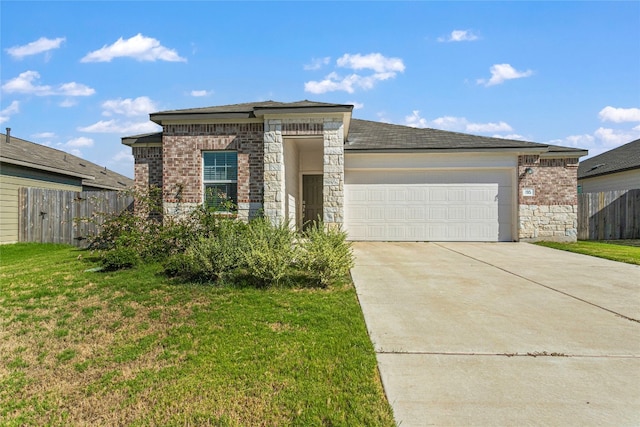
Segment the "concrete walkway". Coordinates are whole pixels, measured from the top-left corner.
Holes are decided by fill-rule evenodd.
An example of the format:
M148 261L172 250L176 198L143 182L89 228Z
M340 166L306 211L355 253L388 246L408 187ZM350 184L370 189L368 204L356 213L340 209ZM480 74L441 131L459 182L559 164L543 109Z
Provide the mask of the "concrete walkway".
M529 425L552 426L640 426L640 267L521 243L359 243L354 243L356 264L352 274L367 326L376 351L383 384L398 424L402 426L518 426Z

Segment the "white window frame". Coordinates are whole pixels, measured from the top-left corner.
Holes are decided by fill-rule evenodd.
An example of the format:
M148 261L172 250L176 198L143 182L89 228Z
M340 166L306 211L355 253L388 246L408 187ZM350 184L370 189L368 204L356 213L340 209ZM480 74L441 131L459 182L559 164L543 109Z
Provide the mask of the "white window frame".
M238 169L237 158L237 151L227 150L210 150L202 152L202 182L203 198L202 202L205 207L207 207L207 185L227 185L231 184L235 186L235 198L232 197L233 203L237 206L238 201L237 200L237 181L238 183L237 176ZM236 172L235 177L237 179L205 179L206 172L205 159L205 155L210 153L219 154L231 153L235 154L236 160L235 168ZM229 167L229 165L225 163L224 167Z

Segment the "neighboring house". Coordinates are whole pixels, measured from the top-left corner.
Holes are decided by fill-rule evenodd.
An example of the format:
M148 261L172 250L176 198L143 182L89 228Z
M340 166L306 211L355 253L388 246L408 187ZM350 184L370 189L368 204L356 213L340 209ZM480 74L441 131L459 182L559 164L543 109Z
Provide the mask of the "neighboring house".
M582 193L601 192L619 190L640 189L640 139L638 139L589 159L585 160L579 164L578 175L578 188Z
M267 101L261 102L159 112L150 115L150 119L164 128L161 133L124 137L122 143L131 147L135 160L136 188L143 190L152 186L162 187L164 215L179 215L196 206L218 204L215 194L220 191L237 203L239 218L248 219L260 212L273 222L287 222L298 227L319 217L329 226L341 226L353 240L394 241L461 241L576 240L578 158L587 154L586 150L521 141L477 136L431 129L422 129L351 118L353 106L305 101L286 103Z
M133 180L110 170L62 151L10 136L10 129L7 129L7 134L0 134L0 243L9 243L18 241L19 205L18 207L19 187L31 187L75 191L97 191L122 190L133 186Z

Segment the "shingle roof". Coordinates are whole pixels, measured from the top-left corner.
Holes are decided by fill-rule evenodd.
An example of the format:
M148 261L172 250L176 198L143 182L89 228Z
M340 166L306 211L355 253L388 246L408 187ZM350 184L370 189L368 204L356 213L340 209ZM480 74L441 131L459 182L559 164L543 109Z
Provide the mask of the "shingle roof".
M640 169L640 139L636 140L581 162L578 169L578 178L580 179L630 170L636 169Z
M565 154L578 157L586 155L585 150L526 141L480 136L427 128L420 128L356 119L351 119L344 129L348 132L345 148L348 151L407 150L466 150L489 149L507 149L533 151L554 154ZM157 112L150 115L152 121L159 123L166 119L177 120L192 120L196 118L202 118L206 115L217 119L232 118L253 118L266 113L291 113L299 109L305 112L341 112L350 115L354 105L325 103L305 100L294 102L285 102L267 101ZM136 142L143 142L156 136L140 136L123 138L123 143L127 145Z
M9 142L6 141L6 134L0 134L0 157L2 161L36 169L49 171L76 177L82 179L82 184L88 186L113 190L125 189L133 185L134 181L127 177L88 161L65 152L11 136Z
M344 149L349 151L402 150L451 150L474 149L538 149L542 151L567 152L582 156L583 150L524 141L480 136L428 128L420 128L356 119L352 119L347 142Z
M163 111L150 114L151 120L164 116L177 115L236 115L251 118L256 117L255 113L257 110L280 109L304 109L308 111L315 108L322 109L337 109L335 108L350 110L354 107L351 105L326 103L305 100L294 102L287 102L265 101L257 102L195 108Z

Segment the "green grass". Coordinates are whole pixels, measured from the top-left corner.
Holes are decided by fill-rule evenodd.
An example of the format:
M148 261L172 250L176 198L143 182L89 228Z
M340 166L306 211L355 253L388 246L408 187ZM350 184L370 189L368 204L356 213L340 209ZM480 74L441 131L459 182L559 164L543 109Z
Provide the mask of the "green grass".
M626 263L640 265L640 246L633 245L633 242L623 241L618 242L616 241L603 242L591 241L579 241L574 243L538 242L537 244L543 246L593 256Z
M146 265L133 270L105 273L85 272L98 264L90 253L60 245L19 244L0 247L0 426L34 425L216 425L220 426L345 425L390 426L395 425L379 379L373 350L352 285L331 286L326 289L265 289L221 287L180 283L165 279L158 265Z

